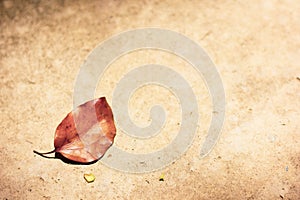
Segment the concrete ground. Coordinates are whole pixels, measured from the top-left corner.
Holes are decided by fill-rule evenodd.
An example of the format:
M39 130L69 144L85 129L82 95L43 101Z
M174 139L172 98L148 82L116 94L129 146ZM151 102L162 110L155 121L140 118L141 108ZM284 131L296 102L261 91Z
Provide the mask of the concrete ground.
M300 32L300 2L292 0L280 1L275 0L231 1L182 1L178 0L168 1L73 1L69 0L43 1L38 0L24 1L1 0L0 5L0 62L1 78L0 159L0 199L273 199L300 199L300 79ZM141 174L134 174L117 171L99 162L89 165L69 165L57 159L46 159L34 154L31 150L49 151L53 149L53 138L56 127L72 108L74 84L81 65L90 52L102 41L124 31L144 27L155 27L168 29L179 32L200 44L207 52L216 65L224 84L226 96L226 117L221 137L212 152L202 160L198 155L210 122L211 104L209 96L202 78L195 75L191 66L169 53L151 50L134 52L121 58L111 65L99 82L95 96L106 96L110 104L113 89L123 75L133 67L145 63L156 63L171 66L182 74L191 85L198 97L201 120L193 143L186 153L172 164L158 171ZM137 124L147 124L149 108L157 102L164 105L169 115L161 134L148 141L134 141L118 128L115 144L126 151L134 153L151 152L168 144L179 129L180 116L179 105L175 97L164 88L147 86L136 91L131 100L129 106L132 118ZM97 178L93 183L86 183L82 174L92 172ZM161 174L165 174L164 181L158 181Z

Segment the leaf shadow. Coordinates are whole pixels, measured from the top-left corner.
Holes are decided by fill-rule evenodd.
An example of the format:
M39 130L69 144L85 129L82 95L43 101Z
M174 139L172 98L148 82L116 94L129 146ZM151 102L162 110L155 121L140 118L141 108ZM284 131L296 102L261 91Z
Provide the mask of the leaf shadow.
M93 162L84 163L71 160L63 156L60 153L56 152L55 154L55 158L59 159L63 162L68 164L77 165L90 165L95 163L99 160L91 161Z

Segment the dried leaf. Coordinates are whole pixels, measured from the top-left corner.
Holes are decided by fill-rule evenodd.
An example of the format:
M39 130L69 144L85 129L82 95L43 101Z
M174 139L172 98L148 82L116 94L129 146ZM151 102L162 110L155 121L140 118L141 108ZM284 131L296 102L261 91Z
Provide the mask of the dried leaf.
M54 152L58 152L65 157L73 161L84 163L87 163L95 161L101 158L108 149L113 143L116 132L112 111L105 98L105 97L89 101L79 106L67 115L58 126L55 133L54 145L55 149L54 151L46 153L42 153L34 152L42 155Z

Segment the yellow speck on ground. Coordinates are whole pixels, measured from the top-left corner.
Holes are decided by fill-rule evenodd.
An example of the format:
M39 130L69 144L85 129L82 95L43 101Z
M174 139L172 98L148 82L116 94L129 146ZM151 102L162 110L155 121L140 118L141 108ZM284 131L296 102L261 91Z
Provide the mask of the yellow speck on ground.
M90 173L91 174L84 174L84 179L89 183L94 182L95 178L94 174Z
M164 181L164 179L165 175L163 174L161 174L159 178L159 181Z

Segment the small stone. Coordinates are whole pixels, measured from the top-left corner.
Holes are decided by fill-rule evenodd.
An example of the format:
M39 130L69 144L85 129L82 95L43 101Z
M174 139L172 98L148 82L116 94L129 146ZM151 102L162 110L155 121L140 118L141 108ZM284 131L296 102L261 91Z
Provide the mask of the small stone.
M159 181L164 181L164 174L161 174L159 178Z
M89 183L94 182L95 178L95 176L91 173L89 174L84 174L84 179Z

